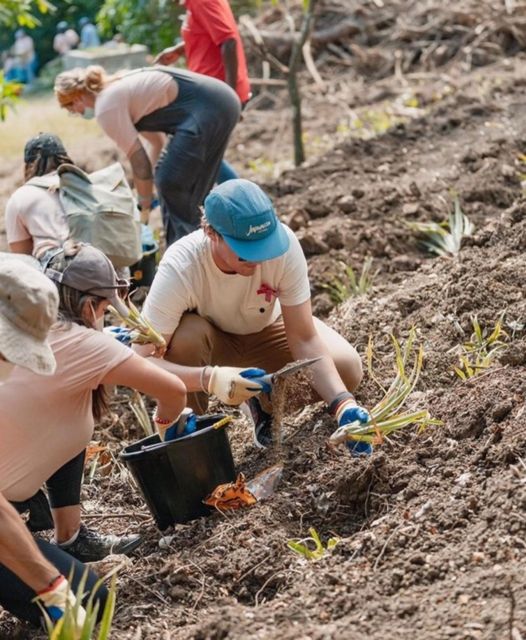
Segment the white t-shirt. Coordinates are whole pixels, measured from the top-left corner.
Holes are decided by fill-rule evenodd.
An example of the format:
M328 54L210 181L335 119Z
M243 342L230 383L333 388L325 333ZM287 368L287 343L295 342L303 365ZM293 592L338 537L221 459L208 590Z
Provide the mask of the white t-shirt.
M299 242L293 232L284 225L290 239L289 250L281 257L260 263L251 277L221 272L212 258L211 243L202 230L198 230L186 236L170 246L164 255L143 308L144 315L158 332L171 336L178 326L184 312L193 310L225 332L243 335L259 332L276 320L281 313L280 302L287 307L302 304L310 298L310 288L306 261Z
M7 203L5 217L6 232L8 244L33 238L33 255L38 258L42 256L47 250L61 246L69 238L69 230L65 214L60 204L57 192L53 192L33 185L23 185L12 194Z
M57 362L56 372L51 376L41 376L17 366L6 382L0 386L0 491L9 500L21 501L30 498L54 472L81 452L91 440L94 427L92 411L92 393L110 371L133 355L132 351L113 338L97 331L74 324L69 328L57 327L52 329L49 335L49 341Z

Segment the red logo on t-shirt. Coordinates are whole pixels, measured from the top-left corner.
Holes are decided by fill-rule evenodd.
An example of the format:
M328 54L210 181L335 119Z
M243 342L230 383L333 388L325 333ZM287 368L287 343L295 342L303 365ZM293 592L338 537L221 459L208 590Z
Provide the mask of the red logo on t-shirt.
M257 291L257 295L265 295L265 301L268 303L272 302L272 297L278 297L279 293L279 290L272 287L266 283L262 283L260 287Z

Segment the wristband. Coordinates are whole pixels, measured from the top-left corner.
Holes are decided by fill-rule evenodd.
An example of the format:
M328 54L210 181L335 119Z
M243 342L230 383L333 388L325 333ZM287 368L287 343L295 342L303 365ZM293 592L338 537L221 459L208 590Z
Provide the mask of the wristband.
M62 574L58 574L56 577L51 580L45 588L38 592L39 596L55 589L58 583L63 582L61 581L65 579Z
M355 400L354 395L350 392L346 391L337 395L331 402L328 406L328 410L331 416L335 416L337 412L338 408L343 401L350 399Z
M200 385L201 389L203 392L208 394L208 390L205 386L204 382L204 378L206 374L206 369L208 369L210 365L207 365L202 368L200 375Z
M159 206L159 201L155 196L148 197L144 197L139 196L139 201L137 205L137 209L141 212L145 209L151 210ZM149 203L146 205L141 203L141 201L145 203Z

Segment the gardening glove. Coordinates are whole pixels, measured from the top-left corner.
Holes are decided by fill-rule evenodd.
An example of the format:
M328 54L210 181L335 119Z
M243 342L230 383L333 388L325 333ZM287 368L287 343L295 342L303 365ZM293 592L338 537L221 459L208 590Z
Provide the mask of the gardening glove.
M82 630L86 616L86 612L82 605L78 604L76 597L72 591L68 582L64 576L59 575L47 588L37 594L37 599L41 602L53 624L65 615L66 607L72 612L76 626L76 630L79 634Z
M261 384L252 379L244 377L240 374L251 370L233 367L221 367L215 366L210 377L208 388L208 393L214 395L225 404L230 405L238 405L261 392L264 388ZM266 371L251 369L259 375L264 375Z
M116 339L123 344L127 346L131 345L132 337L132 330L125 327L108 326L103 329L103 333L105 333Z
M170 441L190 434L196 431L197 427L197 417L191 408L185 408L178 418L172 422L163 420L157 417L157 412L154 413L153 419L162 441Z
M370 420L370 416L367 410L357 405L354 398L347 398L337 407L335 415L339 427L345 426L354 422L366 423ZM371 444L352 440L347 440L346 445L353 456L368 455L372 454L373 448Z

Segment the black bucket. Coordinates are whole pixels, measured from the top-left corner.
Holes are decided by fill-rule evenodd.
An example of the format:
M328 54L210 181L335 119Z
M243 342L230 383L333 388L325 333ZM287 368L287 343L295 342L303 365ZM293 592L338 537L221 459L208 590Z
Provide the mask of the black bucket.
M155 520L159 529L163 530L174 523L184 523L210 513L210 508L201 502L220 484L235 481L236 474L226 427L212 428L225 415L210 415L197 417L197 432L171 442L162 442L158 434L152 435L126 447L121 454L136 481Z
M150 287L155 276L157 263L157 255L159 247L156 243L155 245L144 246L142 257L138 262L130 266L130 271L132 282L132 286L137 287Z

